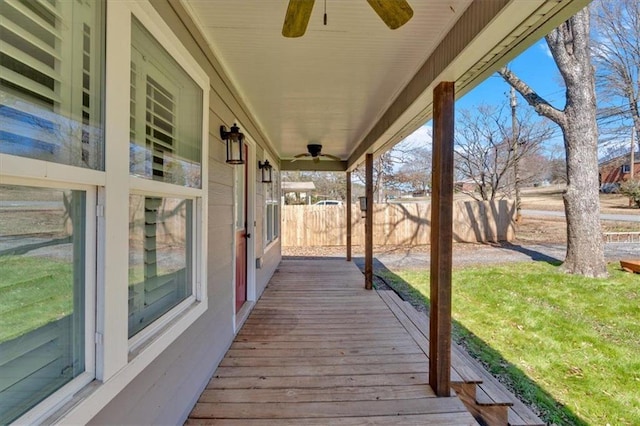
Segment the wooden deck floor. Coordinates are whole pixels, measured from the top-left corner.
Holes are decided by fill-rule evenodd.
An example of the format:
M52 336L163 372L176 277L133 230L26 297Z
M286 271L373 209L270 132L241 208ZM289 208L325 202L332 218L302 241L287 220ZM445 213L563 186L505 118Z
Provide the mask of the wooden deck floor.
M376 291L366 291L363 287L363 276L354 264L339 259L284 260L191 413L186 424L273 425L311 424L318 425L394 424L470 425L477 424L457 397L436 398L428 384L428 360L423 350L399 321Z

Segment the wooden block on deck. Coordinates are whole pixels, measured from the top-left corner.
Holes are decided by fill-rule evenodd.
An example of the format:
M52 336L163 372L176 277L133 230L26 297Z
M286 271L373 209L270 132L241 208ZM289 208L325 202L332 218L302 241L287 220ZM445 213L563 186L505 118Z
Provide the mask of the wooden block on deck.
M508 426L545 426L546 424L532 412L528 407L524 406L524 409L515 407L509 407L508 414Z
M476 389L476 403L479 405L486 405L513 406L513 399L509 397L503 392L499 388L492 386L488 386L484 384L479 384Z
M640 260L621 260L620 262L622 269L623 269L628 272L639 273L640 273Z

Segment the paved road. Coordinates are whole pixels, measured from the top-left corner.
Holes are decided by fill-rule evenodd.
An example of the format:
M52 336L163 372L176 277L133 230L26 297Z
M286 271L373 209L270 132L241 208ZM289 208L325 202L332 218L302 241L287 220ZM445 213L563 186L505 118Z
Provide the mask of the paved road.
M601 214L601 220L619 221L634 222L640 222L640 214ZM564 211L556 211L536 210L522 209L521 211L522 215L529 216L541 216L560 217L564 218L565 216Z

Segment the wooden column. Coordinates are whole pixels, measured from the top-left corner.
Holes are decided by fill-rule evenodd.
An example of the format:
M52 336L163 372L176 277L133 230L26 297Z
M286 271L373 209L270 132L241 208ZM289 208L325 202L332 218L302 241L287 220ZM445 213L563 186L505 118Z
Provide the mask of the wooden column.
M351 172L346 172L346 238L346 261L352 261L352 198L352 193Z
M453 82L440 82L434 90L434 102L433 125L434 129L432 159L433 163L431 224L430 297L429 382L437 396L450 396L451 342L451 309L452 235L453 179L454 137L454 110L455 94Z
M373 276L373 154L369 153L366 154L365 169L365 192L367 203L367 207L365 215L365 289L370 290L372 289Z

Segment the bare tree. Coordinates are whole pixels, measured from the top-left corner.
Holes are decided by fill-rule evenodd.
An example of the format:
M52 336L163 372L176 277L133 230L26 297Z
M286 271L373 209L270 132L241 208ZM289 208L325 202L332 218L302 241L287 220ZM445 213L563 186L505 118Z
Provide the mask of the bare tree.
M395 151L392 149L385 152L381 155L375 158L373 162L373 186L374 200L379 203L385 202L385 191L386 187L395 185L394 168L401 160ZM365 183L365 170L364 163L354 170L354 177L363 184Z
M620 137L619 130L625 138L628 134L629 120L634 128L639 149L640 147L640 9L640 2L636 0L596 0L591 6L593 25L592 46L593 60L596 67L596 87L598 91L599 104L604 104L598 114L601 127L614 132Z
M511 115L503 108L490 105L481 105L473 110L462 110L458 116L456 140L456 168L460 174L474 183L474 191L463 191L477 200L493 200L512 193L515 182L513 172L514 164L520 162L538 153L541 143L550 137L552 131L546 123L533 121L530 113L517 118L516 141L518 149L514 149L511 119ZM531 176L525 175L520 177L520 182L528 181Z
M313 182L315 186L311 199L312 203L313 202L325 199L346 200L346 175L342 172L297 171L286 171L282 173L282 180L286 182ZM305 200L295 200L299 203L304 203Z
M395 174L395 179L399 188L415 193L425 193L430 189L432 176L431 163L432 154L430 148L423 146L418 146L405 151L403 161L403 163Z
M567 184L567 172L564 145L555 144L551 147L548 154L548 160L549 166L548 175L548 179L551 183L560 184Z
M598 132L596 122L596 104L594 72L591 62L590 47L590 22L589 9L585 8L547 35L545 39L562 76L566 87L566 105L563 111L554 107L508 69L503 68L498 72L510 85L516 89L539 114L548 118L557 124L562 130L567 164L567 188L563 196L567 226L567 249L563 269L569 273L592 277L607 277L607 271L604 256L604 247L601 235L597 146L598 142Z

